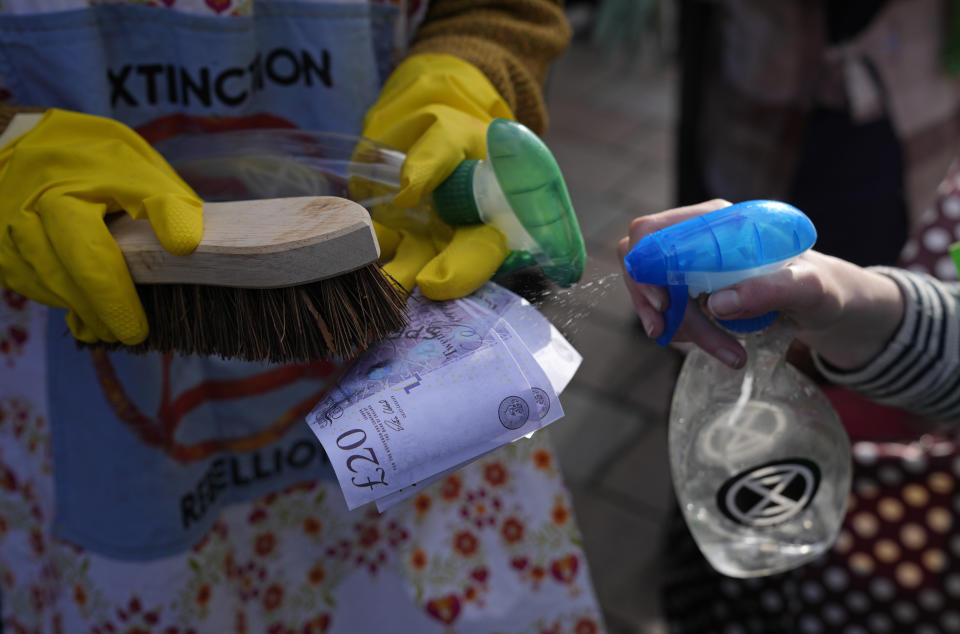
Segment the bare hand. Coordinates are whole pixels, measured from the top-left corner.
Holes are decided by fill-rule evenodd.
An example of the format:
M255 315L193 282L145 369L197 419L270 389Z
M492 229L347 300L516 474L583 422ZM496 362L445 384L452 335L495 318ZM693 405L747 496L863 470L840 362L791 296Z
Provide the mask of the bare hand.
M839 259L809 250L774 273L742 282L697 299L690 299L684 319L674 339L678 342L692 342L731 367L741 367L747 354L734 337L714 323L710 318L733 319L755 317L777 309L795 325L798 339L820 354L823 359L843 370L862 366L878 354L896 330L903 316L903 300L898 286L890 278ZM646 235L687 219L728 206L728 201L714 200L638 218L631 223L629 235L621 240L618 247L621 262L629 250ZM624 278L635 308L649 336L656 337L662 333L664 325L662 313L668 306L669 298L665 288L636 283L624 272Z

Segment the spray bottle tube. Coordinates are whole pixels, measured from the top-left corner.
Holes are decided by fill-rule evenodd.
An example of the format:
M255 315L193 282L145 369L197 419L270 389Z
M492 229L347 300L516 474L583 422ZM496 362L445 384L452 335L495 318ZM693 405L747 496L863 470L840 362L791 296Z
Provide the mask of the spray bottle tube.
M849 442L837 415L819 388L784 360L792 334L772 313L753 319L722 322L725 327L736 332L747 351L747 364L735 371L697 348L688 354L675 386L669 424L669 451L674 488L689 527L703 554L718 572L737 577L761 576L789 570L817 557L834 543L843 519L851 478ZM694 218L644 237L624 259L628 274L637 282L668 286L671 304L665 313L665 333L657 340L662 346L670 342L683 319L688 297L722 288L773 271L811 247L817 235L810 220L794 207L773 201L748 201Z

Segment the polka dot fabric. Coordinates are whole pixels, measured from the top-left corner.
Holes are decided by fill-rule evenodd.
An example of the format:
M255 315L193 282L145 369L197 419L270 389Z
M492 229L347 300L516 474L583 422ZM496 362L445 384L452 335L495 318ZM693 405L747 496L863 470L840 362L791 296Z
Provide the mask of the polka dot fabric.
M937 199L933 206L924 213L917 229L908 240L901 254L900 265L912 271L927 273L945 281L954 281L958 279L957 270L948 252L949 245L960 241L960 170L955 163L939 188Z
M813 563L783 574L748 580L728 578L713 571L700 554L679 512L674 513L668 531L662 594L664 610L671 634L943 634L960 633L960 451L957 444L960 437L921 433L896 443L904 428L892 425L894 418L872 408L869 421L843 419L849 429L872 430L873 436L854 435L853 454L854 480L843 527L833 548ZM960 240L960 172L955 164L939 189L938 198L904 248L899 266L949 281L958 279L956 269L948 253L949 245Z
M671 564L666 575L664 605L672 633L723 634L765 634L778 633L833 634L911 633L922 634L960 633L960 531L960 459L955 442L927 437L913 444L859 442L854 445L855 480L844 526L832 550L809 565L780 575L746 580L727 578L715 573L699 554L678 514L670 531L671 543L679 545L666 555Z

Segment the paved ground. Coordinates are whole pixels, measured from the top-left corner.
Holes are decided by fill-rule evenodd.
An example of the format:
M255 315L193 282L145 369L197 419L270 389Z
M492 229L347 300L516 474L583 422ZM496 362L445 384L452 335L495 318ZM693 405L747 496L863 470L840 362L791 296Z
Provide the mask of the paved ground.
M561 399L567 417L549 428L575 502L596 589L612 634L665 632L658 618L656 596L660 526L672 501L666 453L666 422L673 383L680 365L677 353L659 348L644 335L634 316L619 274L615 245L633 217L671 207L675 72L669 64L645 64L626 70L583 43L576 43L555 68L546 91L552 122L546 139L563 169L587 244L588 269L580 288L547 299L541 308L585 356L580 371Z

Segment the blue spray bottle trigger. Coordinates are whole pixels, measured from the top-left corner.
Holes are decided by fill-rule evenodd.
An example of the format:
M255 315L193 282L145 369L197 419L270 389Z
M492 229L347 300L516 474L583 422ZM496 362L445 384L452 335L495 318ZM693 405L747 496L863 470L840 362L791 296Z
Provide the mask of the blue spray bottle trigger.
M637 282L668 287L670 305L664 313L664 331L657 339L657 344L666 345L672 340L684 317L688 296L694 297L730 286L744 280L772 272L813 246L817 233L810 219L793 206L777 201L756 200L743 202L681 222L644 237L625 257L625 267L631 278ZM767 327L776 314L738 321L732 328L744 332Z

